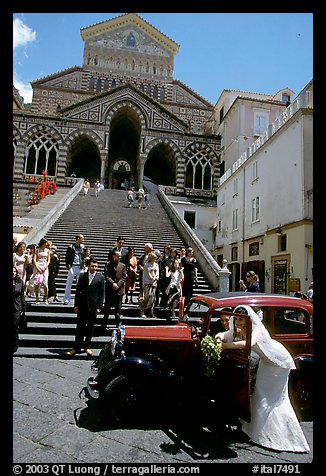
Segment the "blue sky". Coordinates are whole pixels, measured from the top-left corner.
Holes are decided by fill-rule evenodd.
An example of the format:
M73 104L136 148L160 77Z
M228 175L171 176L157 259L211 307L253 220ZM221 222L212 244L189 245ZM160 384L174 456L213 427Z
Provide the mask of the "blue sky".
M313 13L139 13L141 17L178 44L180 48L175 58L174 78L181 81L214 105L224 89L230 89L274 95L280 89L288 87L297 95L313 77ZM17 13L13 15L14 63L13 77L15 85L26 102L31 102L31 91L30 82L73 66L82 66L83 46L80 29L118 16L123 13Z

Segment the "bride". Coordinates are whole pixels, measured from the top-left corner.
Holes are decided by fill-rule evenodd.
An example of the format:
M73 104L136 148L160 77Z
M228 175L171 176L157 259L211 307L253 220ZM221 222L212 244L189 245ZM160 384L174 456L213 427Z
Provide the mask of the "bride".
M248 314L252 322L252 330L251 345L252 349L259 357L259 362L254 390L251 403L251 423L242 421L242 431L246 433L254 443L277 451L308 452L310 449L290 401L288 393L288 380L291 369L295 369L295 364L290 354L281 343L273 339L257 315L250 306L242 305L235 308L233 313ZM217 333L216 338L223 349L245 348L245 334L246 318L231 316L229 330L225 332Z

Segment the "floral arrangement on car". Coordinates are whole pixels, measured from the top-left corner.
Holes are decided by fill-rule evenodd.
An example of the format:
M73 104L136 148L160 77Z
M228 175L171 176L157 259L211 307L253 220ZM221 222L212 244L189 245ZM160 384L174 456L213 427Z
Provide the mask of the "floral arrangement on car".
M221 354L222 350L221 346L218 345L216 340L214 337L207 335L201 341L201 350L203 354L203 358L205 366L206 374L211 377L213 376L217 365L218 365L221 358Z

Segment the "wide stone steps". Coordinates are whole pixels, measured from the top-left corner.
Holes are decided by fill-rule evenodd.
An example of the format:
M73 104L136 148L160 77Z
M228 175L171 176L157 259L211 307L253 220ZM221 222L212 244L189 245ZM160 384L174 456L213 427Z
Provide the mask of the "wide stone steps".
M56 279L56 285L59 299L63 299L67 275L64 259L67 246L75 242L75 234L82 233L85 237L85 245L91 247L93 256L99 261L99 271L102 272L110 249L115 246L117 237L121 235L125 240L125 247L132 246L138 260L142 254L145 242L151 242L154 248L162 251L165 244L179 249L184 243L162 206L156 195L156 187L149 182L145 183L150 192L150 206L146 208L127 208L126 191L114 190L105 190L100 193L99 197L95 197L93 190L86 198L81 194L74 199L44 237L55 244L61 257L61 264L59 273ZM64 357L64 351L73 346L76 324L76 317L73 311L73 299L76 287L75 281L72 287L72 302L67 306L62 303L54 303L35 305L35 298L27 298L27 311L28 327L25 333L20 335L20 347L15 355L54 357ZM126 325L163 325L175 323L176 319L166 319L170 316L166 310L155 308L155 319L141 319L139 305L122 304L122 323ZM105 331L101 328L102 314L97 318L92 341L92 347L95 357L109 338L115 326L114 317L110 316L109 326L111 331ZM203 294L212 291L202 269L200 270L197 285L194 292ZM134 298L136 302L139 292L139 284L137 280ZM86 358L85 353L77 358Z

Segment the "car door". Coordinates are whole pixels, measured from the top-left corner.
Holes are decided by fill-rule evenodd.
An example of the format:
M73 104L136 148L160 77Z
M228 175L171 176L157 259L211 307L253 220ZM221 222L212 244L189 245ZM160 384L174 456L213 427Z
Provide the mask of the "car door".
M244 420L249 422L251 417L250 392L251 394L250 375L251 332L251 321L249 316L240 315L246 318L246 345L244 349L233 349L223 350L219 367L217 373L217 377L221 391L224 393L223 397L223 401L228 402L228 407L230 411ZM214 318L218 317L218 312L214 312L209 321L214 322ZM236 316L236 314L231 315Z

